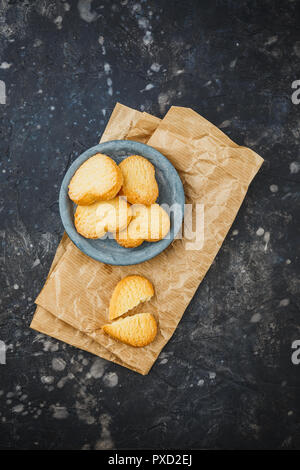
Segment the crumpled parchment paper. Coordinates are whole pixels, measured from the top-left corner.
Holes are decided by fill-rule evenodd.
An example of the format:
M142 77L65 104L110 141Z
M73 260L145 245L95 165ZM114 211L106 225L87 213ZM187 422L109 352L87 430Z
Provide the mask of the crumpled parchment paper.
M186 203L191 204L193 220L195 225L196 204L202 207L201 226L195 231L183 230L184 237L173 241L165 251L155 258L139 265L124 267L106 265L89 258L78 250L65 234L62 238L45 284L36 300L37 308L31 324L32 328L143 374L147 374L164 346L171 337L196 290L216 256L246 194L249 185L263 162L262 158L250 149L236 145L214 125L189 108L172 107L162 120L117 103L100 142L117 139L128 139L147 143L158 150L170 160L177 170L184 185ZM134 348L115 341L101 331L101 326L108 321L108 304L114 288L118 281L128 274L142 274L152 282L155 288L155 295L150 301L137 307L137 311L152 312L158 320L159 332L153 343L143 348Z

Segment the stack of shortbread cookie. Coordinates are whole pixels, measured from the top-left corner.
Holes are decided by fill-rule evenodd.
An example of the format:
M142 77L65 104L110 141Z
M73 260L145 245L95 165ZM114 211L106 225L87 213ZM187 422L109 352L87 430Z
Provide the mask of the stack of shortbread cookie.
M132 248L141 245L144 241L155 242L165 237L170 229L170 219L166 211L155 202L160 194L155 177L155 167L145 158L138 155L133 155L126 158L118 166L109 156L97 153L82 164L71 179L69 186L69 198L78 205L75 214L75 227L80 234L87 238L101 238L108 232L112 232L117 243L126 248Z

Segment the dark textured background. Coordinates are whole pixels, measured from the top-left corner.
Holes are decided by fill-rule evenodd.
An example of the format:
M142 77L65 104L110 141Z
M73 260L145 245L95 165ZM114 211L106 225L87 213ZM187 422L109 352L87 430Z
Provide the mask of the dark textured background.
M8 347L6 365L0 365L0 447L26 449L99 448L300 448L300 367L291 363L291 343L300 337L299 319L300 293L299 261L300 187L300 107L291 103L292 82L300 77L300 1L177 1L51 1L3 1L0 5L0 79L6 82L8 103L0 106L0 176L1 294L0 337ZM148 376L144 377L30 330L29 326L34 310L34 299L43 285L62 232L57 203L60 183L69 164L85 149L97 143L116 101L162 117L170 105L189 106L220 127L233 139L256 150L265 160L214 263L186 312L176 332Z

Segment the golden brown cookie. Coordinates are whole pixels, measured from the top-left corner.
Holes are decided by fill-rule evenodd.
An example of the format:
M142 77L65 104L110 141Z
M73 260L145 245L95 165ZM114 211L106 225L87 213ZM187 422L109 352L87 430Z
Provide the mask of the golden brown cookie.
M129 248L140 246L144 241L155 242L160 240L167 236L170 229L170 220L169 216L165 210L157 204L153 204L152 206L138 205L131 205L132 218L127 228L122 231L118 231L115 236L117 243L124 247Z
M109 335L114 339L122 342L134 347L142 347L148 345L154 340L157 333L157 324L154 316L150 313L140 313L121 319L117 320L111 324L104 325L102 328L105 333Z
M109 319L112 320L122 315L138 305L140 303L149 300L154 294L154 289L152 283L144 277L140 275L129 275L118 282L114 290L110 301L109 310Z
M109 157L103 154L97 153L82 164L77 170L70 181L69 188L69 196L72 201L79 205L89 205L97 201L113 199L119 191L123 183L123 178L121 170L115 162Z
M107 232L115 232L126 228L131 219L131 207L123 197L116 197L108 201L99 201L87 206L77 206L74 218L74 223L77 231L86 238L100 238Z
M159 191L155 176L155 167L145 158L138 155L133 155L123 160L119 165L123 175L123 186L120 193L128 198L126 199L132 204L142 204L151 205L157 200Z

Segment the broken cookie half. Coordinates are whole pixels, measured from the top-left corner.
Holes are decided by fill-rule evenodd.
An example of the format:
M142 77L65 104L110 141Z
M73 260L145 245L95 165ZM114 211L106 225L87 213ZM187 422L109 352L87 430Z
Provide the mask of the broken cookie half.
M107 324L102 327L103 331L114 339L134 347L143 347L148 345L154 340L157 333L157 324L154 316L150 313L140 313L138 314L117 320L111 324Z
M109 310L109 319L112 320L126 313L141 303L149 300L154 294L154 288L151 282L143 276L139 275L129 275L119 281L114 290L110 301Z

